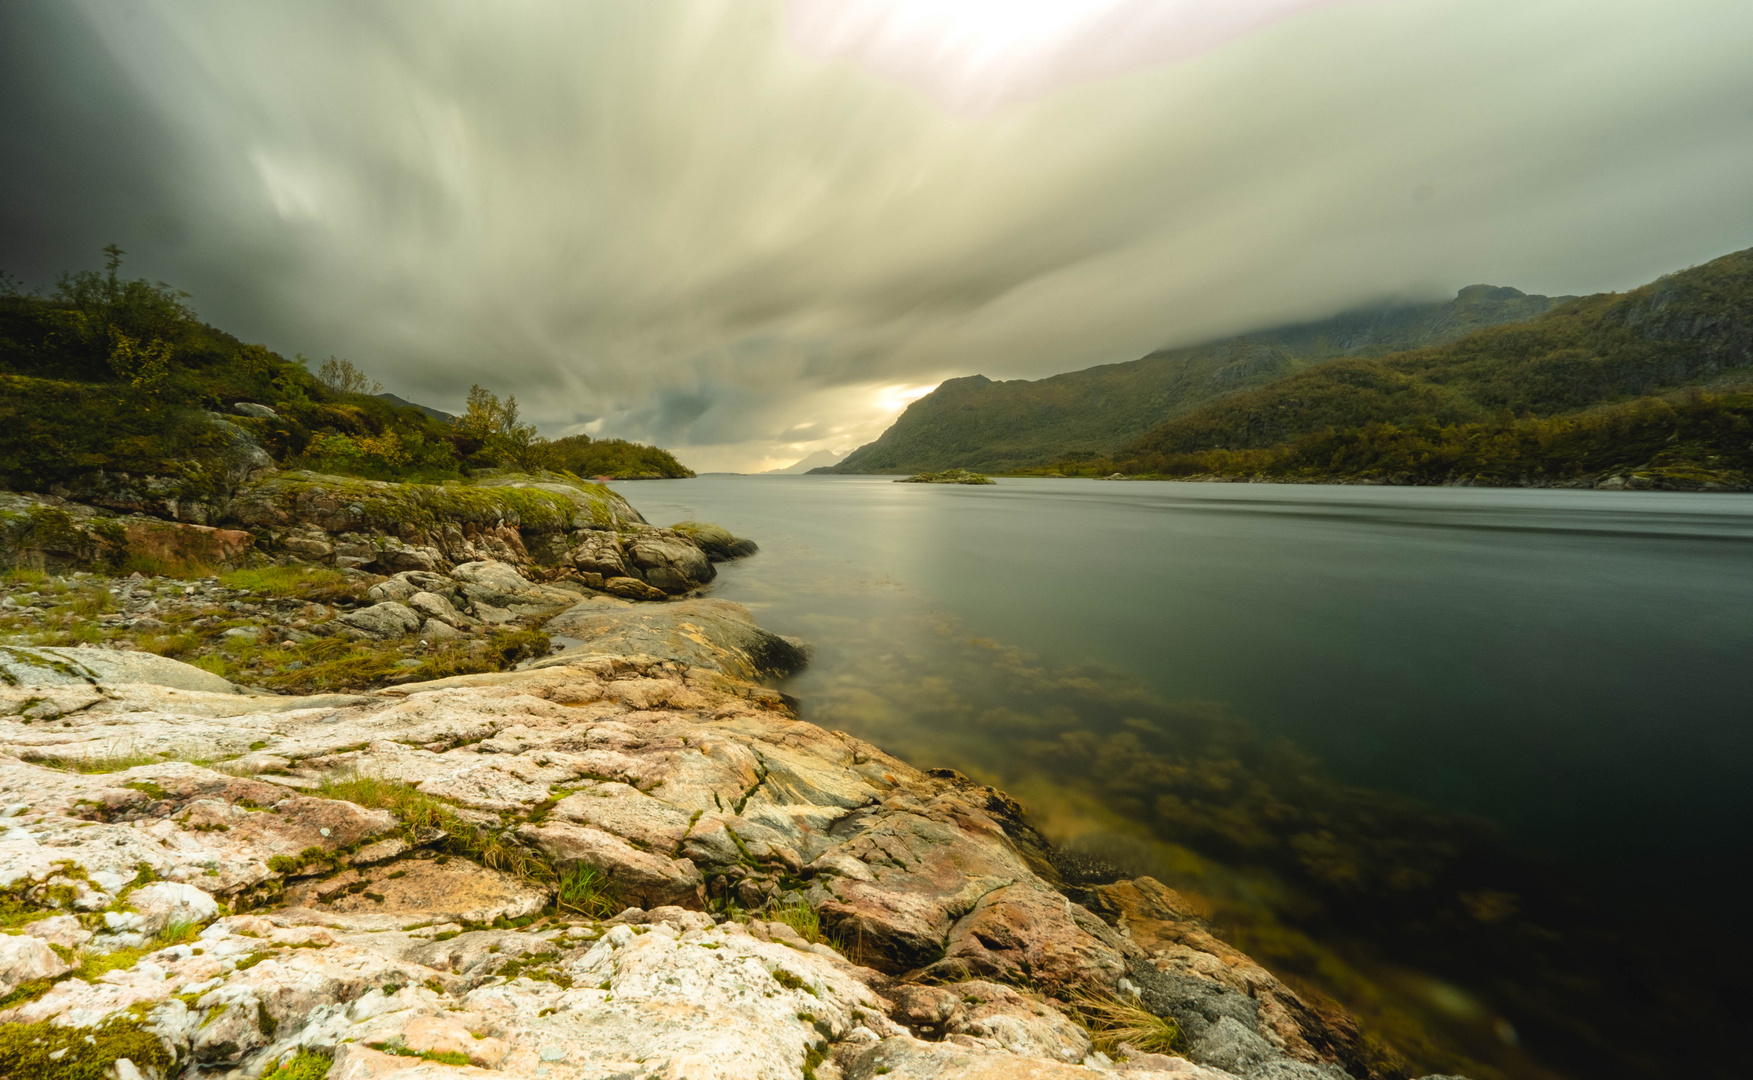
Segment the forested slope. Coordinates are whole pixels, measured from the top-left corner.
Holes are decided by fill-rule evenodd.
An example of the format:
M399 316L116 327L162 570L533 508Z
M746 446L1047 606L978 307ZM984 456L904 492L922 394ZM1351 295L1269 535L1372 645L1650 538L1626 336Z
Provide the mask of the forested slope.
M1733 392L1753 379L1753 251L1742 251L1622 294L1602 294L1572 300L1529 322L1482 329L1447 344L1371 359L1348 359L1294 374L1213 402L1162 424L1111 456L1073 453L1055 464L1057 471L1318 478L1372 478L1412 482L1577 482L1650 470L1691 474L1700 485L1712 482L1706 474L1745 472L1747 398ZM1731 487L1746 480L1717 477Z
M1383 305L1345 313L1323 320L1269 329L1201 345L1161 351L1127 363L1100 366L1037 380L993 381L979 375L949 380L911 406L878 440L855 451L837 466L814 471L843 473L940 471L952 467L999 472L1040 464L1070 452L1101 454L1115 451L1164 420L1197 408L1202 404L1341 357L1370 356L1448 341L1482 327L1535 317L1564 299L1527 295L1510 288L1476 285L1441 303Z

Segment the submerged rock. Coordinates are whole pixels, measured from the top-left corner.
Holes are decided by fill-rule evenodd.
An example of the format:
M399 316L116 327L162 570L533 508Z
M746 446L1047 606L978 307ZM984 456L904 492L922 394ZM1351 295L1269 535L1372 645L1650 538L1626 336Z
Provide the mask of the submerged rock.
M720 561L744 557L755 554L759 549L753 540L736 537L727 530L713 524L690 521L685 521L672 526L672 531L690 538L715 561Z

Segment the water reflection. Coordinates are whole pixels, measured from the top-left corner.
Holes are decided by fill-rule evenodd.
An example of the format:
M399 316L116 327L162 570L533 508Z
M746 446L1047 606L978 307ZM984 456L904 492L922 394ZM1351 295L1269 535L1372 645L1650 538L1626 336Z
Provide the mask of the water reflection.
M790 686L812 721L853 732L919 764L953 766L1016 793L1056 840L1088 846L1190 891L1243 949L1349 1005L1423 1066L1476 1075L1545 1075L1523 1046L1589 1075L1633 1075L1659 1047L1634 1031L1701 1029L1721 1005L1698 991L1738 946L1719 937L1696 964L1647 948L1624 911L1600 902L1596 874L1523 852L1666 865L1663 890L1745 856L1737 836L1751 815L1743 780L1753 755L1743 716L1753 635L1753 499L1582 493L1223 487L1036 481L983 489L926 489L861 479L709 478L623 489L652 520L711 519L762 542L764 556L726 568L716 595L748 603L765 626L816 642L816 662Z

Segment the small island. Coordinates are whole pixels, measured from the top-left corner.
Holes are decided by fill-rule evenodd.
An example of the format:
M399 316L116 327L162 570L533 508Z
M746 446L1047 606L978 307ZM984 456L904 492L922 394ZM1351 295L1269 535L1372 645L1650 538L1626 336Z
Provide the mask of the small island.
M996 483L990 477L959 468L955 468L940 472L923 472L910 477L898 479L896 483L924 483L947 484L988 485Z

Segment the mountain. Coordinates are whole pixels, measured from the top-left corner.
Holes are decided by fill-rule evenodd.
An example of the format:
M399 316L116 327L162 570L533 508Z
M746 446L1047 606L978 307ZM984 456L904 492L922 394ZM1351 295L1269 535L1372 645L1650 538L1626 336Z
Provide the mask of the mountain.
M1320 321L1288 325L1194 346L1160 351L1131 362L1095 367L1042 379L995 382L979 375L949 380L911 405L877 441L858 448L838 465L812 470L837 473L910 473L959 467L995 473L1044 464L1067 453L1106 454L1117 450L1164 421L1208 402L1338 358L1379 355L1451 341L1480 328L1534 318L1567 299L1525 294L1512 288L1477 285L1462 289L1452 301L1419 304L1393 303L1348 312Z
M455 415L427 406L409 401L391 393L379 393L374 396L398 408L411 408L416 409L431 419L454 424L458 419Z
M1206 474L1301 479L1373 478L1392 482L1571 483L1648 480L1643 486L1742 486L1753 473L1753 396L1733 391L1753 384L1753 250L1734 253L1622 294L1600 294L1569 301L1531 321L1479 330L1449 343L1372 359L1352 358L1301 371L1203 405L1160 424L1111 456L1069 455L1055 464L1059 471L1180 475Z
M764 471L761 475L795 475L828 469L842 461L846 455L827 450L819 450L786 467Z

